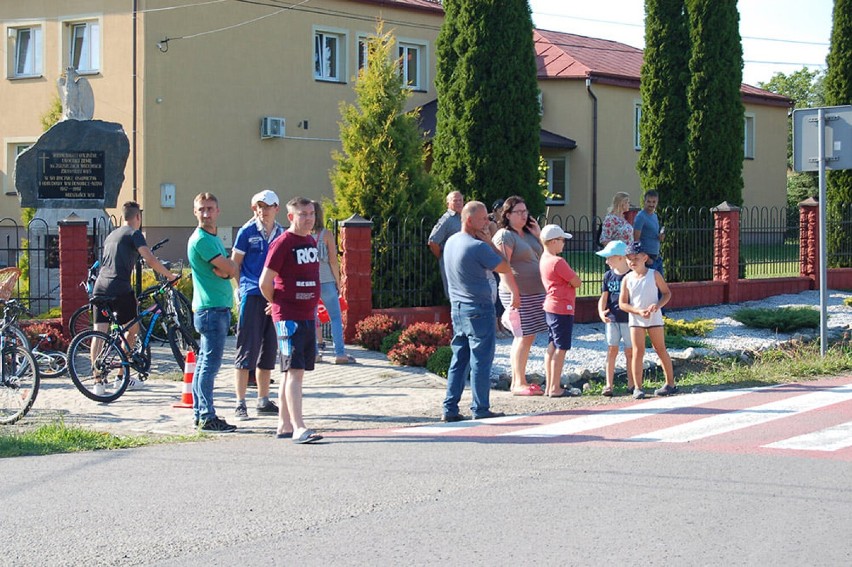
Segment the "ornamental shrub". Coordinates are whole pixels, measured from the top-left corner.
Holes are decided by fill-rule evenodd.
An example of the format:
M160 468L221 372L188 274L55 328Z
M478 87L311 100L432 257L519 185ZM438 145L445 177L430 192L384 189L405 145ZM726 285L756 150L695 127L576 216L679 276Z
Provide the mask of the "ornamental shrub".
M26 323L22 322L21 327L29 339L31 347L35 347L40 340L39 335L42 334L48 335L48 341L42 346L43 350L53 350L66 351L68 346L69 341L62 335L61 327L46 322L30 323Z
M387 355L399 342L399 338L402 331L398 330L393 332L388 335L382 340L380 348L381 352Z
M376 351L380 350L383 339L388 335L393 332L401 329L401 324L398 320L383 314L375 314L367 317L356 324L356 334L355 339L356 343L370 350Z
M418 345L410 343L401 343L389 351L388 358L393 364L408 366L425 366L429 358L436 350L435 346Z
M763 308L750 308L740 309L732 315L733 319L749 327L770 329L776 332L788 333L803 328L818 328L820 320L820 311L807 307L784 307L775 309Z
M448 324L440 323L434 323L418 322L409 326L400 333L399 340L400 344L411 344L427 346L436 348L440 346L445 346L449 345L452 338L452 332Z
M671 336L699 336L704 337L714 329L715 325L713 321L709 319L699 319L692 321L687 321L683 319L672 319L664 316L665 334Z
M452 348L448 346L441 346L430 356L426 363L426 367L429 371L446 379L448 375L448 371L452 358Z

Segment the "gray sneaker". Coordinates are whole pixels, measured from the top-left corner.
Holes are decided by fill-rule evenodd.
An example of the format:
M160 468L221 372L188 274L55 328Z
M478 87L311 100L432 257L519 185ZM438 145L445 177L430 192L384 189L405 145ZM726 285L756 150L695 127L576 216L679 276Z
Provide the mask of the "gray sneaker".
M677 387L666 384L662 387L654 391L655 396L666 396L676 394L678 391Z
M258 405L256 409L258 415L277 416L279 415L279 408L275 403L270 400L266 404L262 406Z
M633 392L633 398L637 400L645 398L645 394L643 390L638 388L635 388Z
M236 406L234 414L235 419L239 421L244 421L248 419L248 415L246 406L242 404Z

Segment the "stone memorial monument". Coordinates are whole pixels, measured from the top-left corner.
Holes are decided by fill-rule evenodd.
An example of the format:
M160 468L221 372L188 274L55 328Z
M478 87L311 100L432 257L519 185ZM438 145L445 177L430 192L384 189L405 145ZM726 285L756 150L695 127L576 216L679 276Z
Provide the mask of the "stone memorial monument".
M94 96L87 78L78 76L75 69L69 67L57 84L63 107L62 118L40 137L36 143L17 157L14 184L19 196L21 207L37 208L35 218L44 222L30 224L30 243L44 236L44 242L56 240L56 228L59 222L72 214L88 222L90 226L109 227L110 220L104 209L116 207L119 193L125 178L124 172L129 153L129 141L121 124L94 120ZM45 246L31 248L30 273L31 290L46 281L57 282L57 278L46 272L59 267L45 255ZM39 231L51 232L40 236Z

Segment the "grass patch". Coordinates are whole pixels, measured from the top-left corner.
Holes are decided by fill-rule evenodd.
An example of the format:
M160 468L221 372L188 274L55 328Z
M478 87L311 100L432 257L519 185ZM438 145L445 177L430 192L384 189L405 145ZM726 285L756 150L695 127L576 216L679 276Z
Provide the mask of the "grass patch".
M62 421L38 426L34 429L24 430L20 429L12 431L0 430L0 458L86 451L134 448L153 444L188 441L202 439L201 435L153 437L149 436L120 436L67 425Z
M785 307L780 309L760 308L747 308L741 309L732 314L733 319L749 327L769 329L778 332L788 333L803 328L818 328L820 320L820 312L809 307Z

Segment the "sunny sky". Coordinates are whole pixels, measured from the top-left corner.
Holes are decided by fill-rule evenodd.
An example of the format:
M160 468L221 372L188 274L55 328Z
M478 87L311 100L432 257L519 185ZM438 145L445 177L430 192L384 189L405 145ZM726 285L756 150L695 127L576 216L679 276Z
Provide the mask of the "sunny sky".
M743 82L754 85L761 81L767 81L777 72L788 74L804 67L824 69L830 40L833 0L739 0L740 20L740 33L743 40L744 61ZM617 41L640 48L644 47L644 0L599 0L592 2L583 2L576 0L529 0L536 27Z

